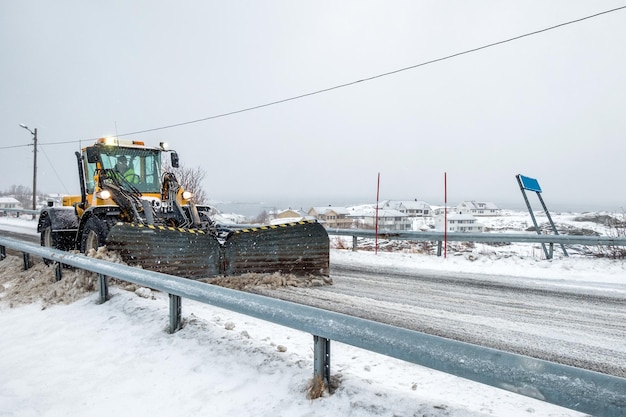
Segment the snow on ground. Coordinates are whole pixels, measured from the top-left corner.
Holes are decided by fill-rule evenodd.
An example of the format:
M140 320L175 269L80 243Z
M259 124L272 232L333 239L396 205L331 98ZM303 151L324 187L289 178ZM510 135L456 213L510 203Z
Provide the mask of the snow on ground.
M624 260L590 257L564 257L557 253L553 260L545 260L540 257L518 256L499 257L491 254L483 255L479 249L475 252L456 254L449 254L445 257L412 253L380 252L376 255L371 252L343 250L331 250L331 268L333 263L340 263L347 266L367 266L371 268L404 271L430 271L471 274L482 274L481 279L487 279L492 276L499 280L511 279L518 283L524 282L529 285L540 286L560 287L592 293L607 292L626 295L626 264Z
M37 221L23 216L18 218L10 216L0 216L0 229L11 232L33 235L38 235L37 230Z
M582 416L576 412L339 343L332 343L331 371L339 383L335 393L316 400L306 399L306 387L312 376L313 360L312 336L307 334L199 303L183 300L184 328L175 334L168 334L168 301L165 295L145 289L111 287L111 300L97 306L97 294L89 292L64 305L51 270L38 263L32 272L21 271L20 258L10 257L0 263L0 417L63 416L105 416L118 415L151 416L181 415L192 416L453 416ZM497 257L476 248L473 252L444 258L414 253L331 251L331 263L351 264L472 273L502 274L540 285L567 285L584 291L591 289L626 294L626 281L623 261L577 257L558 257L552 261L526 256ZM23 304L6 299L23 280L46 281L48 293L57 294L46 301ZM17 227L12 220L0 217L0 228Z

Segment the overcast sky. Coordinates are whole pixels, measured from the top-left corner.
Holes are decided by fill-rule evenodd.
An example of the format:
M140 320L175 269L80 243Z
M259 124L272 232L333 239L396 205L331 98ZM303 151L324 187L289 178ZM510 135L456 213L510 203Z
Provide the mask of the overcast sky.
M624 188L626 148L626 13L624 9L511 42L316 95L226 117L129 136L155 146L166 140L178 152L184 166L202 166L207 172L205 188L211 199L324 201L329 204L375 202L377 173L381 174L380 199L422 199L434 204L444 203L444 175L447 171L448 203L469 200L492 201L501 206L523 202L515 177L519 173L538 179L547 204L615 208L626 206ZM99 137L139 131L215 116L332 87L419 64L626 5L626 1L285 1L23 1L0 1L0 153L0 191L16 183L32 187L33 146L5 148L32 143L32 134L19 127L20 122L39 130L38 189L50 193L79 193L74 152Z

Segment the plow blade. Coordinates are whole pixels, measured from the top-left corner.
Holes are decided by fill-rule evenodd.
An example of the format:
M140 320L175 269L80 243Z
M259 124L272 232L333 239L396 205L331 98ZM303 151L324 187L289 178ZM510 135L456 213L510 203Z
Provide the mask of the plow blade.
M262 226L234 231L227 239L223 246L223 275L240 275L246 273L271 273L278 272L299 275L329 275L329 237L323 226L316 221L302 221L291 223L268 226Z
M111 228L106 240L107 248L118 252L126 263L133 265L139 265L145 269L188 278L205 278L220 275L221 253L220 244L214 236L201 230L135 224L119 223Z

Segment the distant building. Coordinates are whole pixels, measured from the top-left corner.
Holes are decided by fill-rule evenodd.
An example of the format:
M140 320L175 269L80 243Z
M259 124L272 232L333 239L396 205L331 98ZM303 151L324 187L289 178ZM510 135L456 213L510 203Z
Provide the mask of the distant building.
M456 211L459 212L469 213L475 216L496 216L501 214L501 209L496 206L493 202L464 201L456 206Z
M384 201L381 205L382 208L386 208L393 209L405 214L410 217L425 217L432 216L432 208L427 202L416 200L390 200Z
M379 230L396 230L400 231L407 230L411 230L411 221L408 215L397 210L389 209L378 209L378 226ZM372 227L376 227L376 216L375 213L372 217L366 218L366 224Z
M378 208L378 228L381 230L411 230L411 218L404 213L397 210ZM377 215L376 217L376 206L367 204L348 208L349 216L352 220L354 227L361 228L374 229L376 226Z
M449 210L446 217L443 210L437 210L438 213L435 218L435 230L440 231L444 231L444 221L447 221L447 232L474 233L480 233L484 231L484 225L477 222L477 219L472 214L459 212L450 212Z
M0 209L5 208L11 208L13 209L22 208L21 203L16 199L12 197L0 197Z
M273 211L270 216L270 224L276 224L287 223L305 220L313 219L315 217L308 215L302 210L285 209L287 210Z
M345 207L327 206L329 207L313 207L308 210L307 214L314 217L324 224L325 227L330 228L350 228L352 225L352 219L347 217L349 213Z
M291 218L302 218L308 215L304 211L300 210L286 209L288 210L284 210L276 212L276 218L280 219Z

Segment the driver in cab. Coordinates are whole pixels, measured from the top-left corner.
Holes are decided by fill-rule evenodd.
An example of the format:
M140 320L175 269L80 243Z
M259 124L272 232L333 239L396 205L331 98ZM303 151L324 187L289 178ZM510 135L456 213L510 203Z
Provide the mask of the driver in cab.
M132 184L139 184L139 176L134 172L133 168L129 166L126 156L120 156L117 161L115 168L119 176L129 183Z

